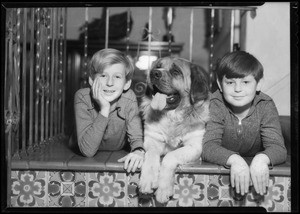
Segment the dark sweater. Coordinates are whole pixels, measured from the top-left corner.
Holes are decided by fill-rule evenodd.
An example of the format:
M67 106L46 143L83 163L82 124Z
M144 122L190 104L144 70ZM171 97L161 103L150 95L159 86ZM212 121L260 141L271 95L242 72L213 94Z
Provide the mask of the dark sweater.
M238 154L244 157L253 157L257 154L261 153L265 154L269 157L272 166L278 164L285 162L287 155L287 151L285 147L280 124L279 117L274 101L267 95L261 92L256 95L253 101L247 116L239 124L239 120L233 113L224 100L221 92L218 90L213 94L212 94L210 106L210 116L211 118L206 127L206 132L204 136L202 158L204 160L225 166L228 159L232 154ZM241 130L240 134L237 130Z

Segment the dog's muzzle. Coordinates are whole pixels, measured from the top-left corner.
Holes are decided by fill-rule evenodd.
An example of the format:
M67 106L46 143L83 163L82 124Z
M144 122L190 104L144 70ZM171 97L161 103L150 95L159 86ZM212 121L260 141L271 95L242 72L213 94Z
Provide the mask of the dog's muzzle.
M162 71L158 69L154 69L150 71L150 81L152 85L153 91L152 96L153 96L157 93L159 93L167 95L167 99L166 101L168 105L167 109L173 109L177 107L180 102L181 99L179 93L175 90L171 88L163 88L161 81L164 81Z

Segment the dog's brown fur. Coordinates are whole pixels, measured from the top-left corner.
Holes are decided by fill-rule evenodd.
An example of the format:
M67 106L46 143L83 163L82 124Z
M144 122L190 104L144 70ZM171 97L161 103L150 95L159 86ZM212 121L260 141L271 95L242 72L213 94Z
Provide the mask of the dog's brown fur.
M199 160L202 152L202 139L205 132L205 125L209 118L209 78L205 70L183 59L170 57L166 57L160 59L154 63L149 73L147 81L147 90L142 102L141 107L144 123L144 135L145 139L144 143L144 147L146 151L144 165L143 163L140 180L140 191L143 193L151 193L156 189L155 195L158 202L163 203L167 202L173 194L175 172L178 165ZM168 95L167 103L164 109L158 110L151 107L152 98L156 92ZM164 155L162 162L159 158Z

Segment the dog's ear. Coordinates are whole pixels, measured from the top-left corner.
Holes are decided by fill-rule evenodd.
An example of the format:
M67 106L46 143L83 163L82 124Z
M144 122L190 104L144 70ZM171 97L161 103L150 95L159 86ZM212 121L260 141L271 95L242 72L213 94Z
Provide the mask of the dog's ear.
M198 102L199 101L207 99L209 94L210 88L209 90L209 85L210 79L209 81L209 76L205 70L201 67L192 63L190 65L191 74L191 78L190 97L190 102L192 105Z

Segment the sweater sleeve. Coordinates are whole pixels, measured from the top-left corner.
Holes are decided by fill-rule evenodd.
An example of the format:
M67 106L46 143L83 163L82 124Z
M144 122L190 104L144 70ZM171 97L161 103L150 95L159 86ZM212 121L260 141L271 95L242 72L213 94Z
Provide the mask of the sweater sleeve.
M226 164L229 157L233 154L238 154L238 153L227 149L222 146L222 139L224 131L225 121L225 114L227 113L222 111L222 104L215 102L211 102L210 105L210 119L207 124L206 129L206 131L204 135L202 156L203 160L221 165L224 165L226 168Z
M98 150L99 146L101 142L106 128L108 123L108 118L107 118L100 114L94 119L93 114L92 116L91 106L89 106L87 99L87 94L85 97L79 90L75 94L74 101L75 119L76 123L77 139L79 148L82 154L87 157L91 157L95 155Z
M267 102L266 106L262 109L265 109L261 122L261 136L264 149L264 151L258 153L263 153L267 155L269 157L271 164L271 166L275 165L280 164L286 161L287 155L287 151L285 146L279 119L279 117L277 109L273 100Z
M143 149L143 132L141 118L139 114L139 111L136 97L134 93L132 91L132 99L126 110L127 111L126 116L127 116L126 120L127 130L127 135L130 143L131 151L139 147L142 147Z

